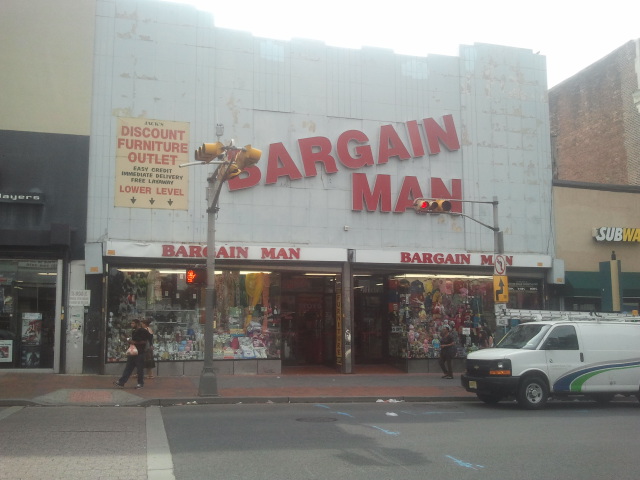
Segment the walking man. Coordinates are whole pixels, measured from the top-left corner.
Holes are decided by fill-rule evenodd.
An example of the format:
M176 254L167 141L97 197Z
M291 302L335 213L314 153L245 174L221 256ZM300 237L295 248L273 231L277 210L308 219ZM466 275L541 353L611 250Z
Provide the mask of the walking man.
M129 343L135 345L138 351L138 355L131 355L127 356L127 361L122 375L120 379L113 384L122 389L135 369L136 369L138 381L135 389L143 388L144 382L145 350L148 342L152 342L152 335L143 327L139 319L131 319L131 326L133 329L132 336L128 339Z

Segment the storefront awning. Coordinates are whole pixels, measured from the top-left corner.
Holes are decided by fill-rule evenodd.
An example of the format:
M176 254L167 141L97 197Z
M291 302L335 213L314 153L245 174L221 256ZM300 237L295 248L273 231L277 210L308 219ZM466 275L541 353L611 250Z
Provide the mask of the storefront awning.
M640 298L640 273L634 272L621 272L621 282L623 290L623 297L628 298Z
M600 276L599 272L574 272L567 271L565 274L565 284L562 289L563 295L569 297L595 297L600 298L602 295L602 289ZM622 272L620 278L622 289L622 295L626 298L633 298L640 297L640 273L630 272Z
M599 272L573 272L567 271L565 274L565 284L563 290L564 296L571 297L601 297L600 274Z

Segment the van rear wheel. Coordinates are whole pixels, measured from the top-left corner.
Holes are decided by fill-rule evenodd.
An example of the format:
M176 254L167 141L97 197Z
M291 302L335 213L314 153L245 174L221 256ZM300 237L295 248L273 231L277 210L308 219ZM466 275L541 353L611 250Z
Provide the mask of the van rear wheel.
M549 394L549 390L545 381L541 378L537 376L533 376L522 379L516 397L518 403L521 407L532 410L544 407L547 402Z

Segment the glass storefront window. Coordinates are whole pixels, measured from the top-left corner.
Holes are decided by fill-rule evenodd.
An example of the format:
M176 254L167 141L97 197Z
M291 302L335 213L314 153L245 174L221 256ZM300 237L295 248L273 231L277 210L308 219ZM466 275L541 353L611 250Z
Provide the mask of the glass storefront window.
M435 358L440 357L440 341L443 325L450 326L457 346L456 357L465 357L467 352L486 346L484 338L488 332L489 320L493 320L493 277L407 275L387 277L387 313L389 321L389 356L406 359Z
M509 301L507 307L513 309L521 309L538 310L542 309L541 296L541 285L539 280L519 279L509 278Z
M53 368L54 358L56 297L57 277L57 260L0 260L0 368Z
M151 328L154 332L154 353L157 360L204 360L205 287L186 284L186 269L172 268L142 268L114 267L109 270L107 312L108 310L106 362L118 362L126 359L127 337L131 336L130 323L132 318L152 318ZM236 270L217 270L215 277L216 307L214 313L214 332L213 353L214 359L279 359L281 347L280 332L280 274L267 272L248 272Z

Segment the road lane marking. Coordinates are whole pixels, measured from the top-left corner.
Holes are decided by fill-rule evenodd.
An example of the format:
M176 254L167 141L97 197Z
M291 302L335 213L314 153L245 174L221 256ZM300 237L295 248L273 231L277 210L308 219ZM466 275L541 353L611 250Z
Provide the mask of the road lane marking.
M8 417L13 414L16 413L24 408L23 406L12 406L0 411L0 420L1 420Z
M150 406L145 408L146 414L147 459L147 464L148 480L175 480L173 463L162 415L159 406Z

